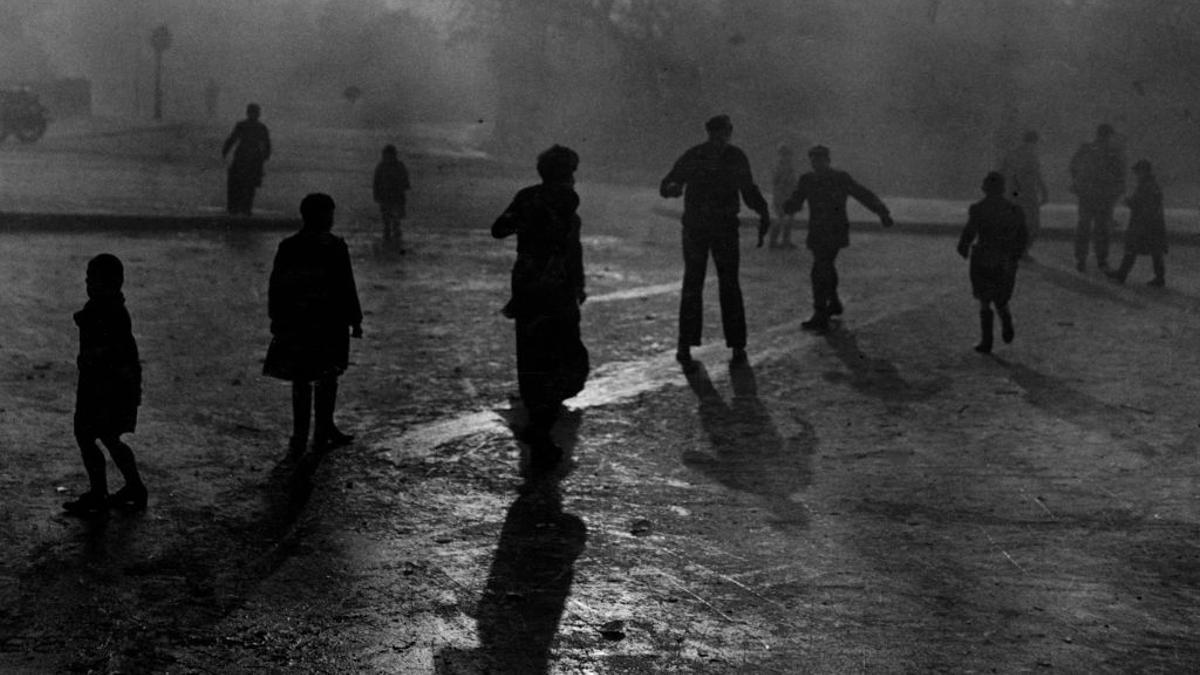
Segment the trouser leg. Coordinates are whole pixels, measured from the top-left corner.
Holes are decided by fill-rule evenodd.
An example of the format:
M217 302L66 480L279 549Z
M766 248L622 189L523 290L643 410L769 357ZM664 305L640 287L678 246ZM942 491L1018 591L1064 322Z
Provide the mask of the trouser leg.
M692 232L684 227L682 235L682 246L684 262L684 274L681 294L679 316L679 346L696 346L701 343L703 290L710 244L710 238L706 233Z
M1165 266L1163 254L1152 254L1152 262L1154 274L1154 280L1158 282L1163 282L1165 279Z
M1091 230L1094 219L1094 212L1092 206L1088 201L1081 199L1078 204L1078 218L1074 241L1074 255L1078 264L1083 264L1086 260L1091 237Z
M132 449L120 439L118 435L101 439L128 486L137 487L143 486Z
M785 215L779 219L782 232L782 242L786 245L791 244L791 236L795 218L789 215Z
M293 447L302 447L307 443L312 412L312 401L313 387L310 382L292 382L293 435L292 440Z
M338 381L336 376L317 381L314 387L314 421L315 435L324 438L337 431L333 420L338 388Z
M714 240L712 248L713 259L718 278L720 304L723 329L727 347L735 349L745 349L747 337L743 297L739 281L740 257L738 231L733 229Z
M1136 254L1127 251L1123 257L1120 266L1113 276L1118 279L1124 281L1134 265L1136 260Z
M811 277L814 311L818 313L827 313L830 306L837 297L838 278L835 263L838 249L818 249L813 251L814 256Z
M104 454L96 444L95 439L89 434L76 430L76 440L79 447L86 472L88 476L91 492L100 495L107 494L106 461Z
M982 304L979 314L981 338L979 343L975 349L982 353L989 353L993 347L993 337L994 315L990 308L986 304Z
M1109 201L1098 205L1094 221L1094 248L1098 266L1103 267L1107 266L1107 260L1109 252L1113 215L1115 204Z

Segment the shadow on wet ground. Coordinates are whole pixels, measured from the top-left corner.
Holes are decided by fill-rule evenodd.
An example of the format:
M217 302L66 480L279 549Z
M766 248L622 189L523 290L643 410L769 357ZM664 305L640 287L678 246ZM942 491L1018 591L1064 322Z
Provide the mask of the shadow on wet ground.
M1129 299L1119 292L1116 285L1104 278L1091 276L1034 263L1029 265L1023 265L1018 275L1018 285L1022 274L1035 274L1043 280L1064 290L1090 298L1112 303L1131 309L1144 310L1146 305L1142 302Z
M703 363L696 361L694 366L683 370L689 385L698 398L700 421L711 442L712 454L689 450L683 452L682 461L686 466L731 489L757 495L765 499L775 516L776 526L804 528L809 524L808 508L792 496L812 483L811 459L818 442L812 425L802 420L792 420L797 431L784 439L759 395L754 369L748 364L731 364L729 370L733 397L727 403L714 385Z
M67 670L83 672L159 672L175 660L169 650L201 635L240 603L246 588L273 572L287 557L297 521L312 490L312 479L323 457L313 452L296 458L286 457L272 469L266 482L249 493L225 495L226 511L169 502L169 497L153 495L146 512L111 511L86 518L59 516L64 532L32 548L19 577L19 589L0 611L0 635L14 636L0 644L0 652L58 654ZM234 502L261 499L260 508L245 512Z
M862 351L855 332L839 328L826 333L825 341L833 350L834 354L845 366L849 373L836 371L824 373L824 379L833 384L846 383L857 391L880 400L891 407L895 407L930 399L948 386L949 380L944 376L917 383L909 382L901 376L895 363L887 359L869 356Z
M527 447L522 443L521 469L525 482L519 489L519 496L508 509L483 592L473 612L480 646L475 650L445 649L435 656L436 673L547 673L551 664L551 653L574 578L574 563L586 548L587 528L581 517L563 511L561 483L573 466L572 454L578 442L578 432L582 419L582 411L568 410L563 413L552 431L552 437L563 450L564 459L556 470L545 473L534 472L529 466ZM505 416L514 433L523 428L526 414L518 402Z
M994 357L996 362L1008 371L1010 379L1024 390L1026 400L1033 406L1053 416L1090 431L1102 431L1131 451L1146 457L1153 457L1159 453L1156 449L1144 441L1129 436L1138 428L1130 409L1107 403L1076 390L1063 380L1037 371L1025 365Z

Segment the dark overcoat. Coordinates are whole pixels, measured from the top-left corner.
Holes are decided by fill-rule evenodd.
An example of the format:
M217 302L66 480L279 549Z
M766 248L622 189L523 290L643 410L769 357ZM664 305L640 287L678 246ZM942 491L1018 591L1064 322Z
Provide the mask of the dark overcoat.
M132 334L131 321L121 293L90 299L74 317L80 336L80 350L77 358L78 378L75 417L76 431L92 438L114 436L135 431L138 410L141 400L141 369L136 342Z
M328 232L302 230L280 242L269 281L268 308L273 336L264 365L264 374L289 381L312 381L338 376L348 368L349 327L361 324L362 314L347 246L342 239Z
M265 163L271 156L271 143L268 129L263 123L257 120L246 119L238 122L223 146L222 151L224 157L232 148L234 153L228 171L230 180L256 188L261 186Z
M1168 250L1162 192L1153 176L1140 180L1134 192L1126 201L1130 209L1130 218L1124 241L1126 253L1142 255L1162 255Z
M511 274L512 296L504 312L516 320L517 365L519 390L527 407L555 405L581 392L589 370L589 354L581 339L579 305L585 285L580 236L581 221L576 212L580 200L571 186L544 184L522 189L492 227L492 235L498 239L517 234L517 258Z
M399 215L403 218L406 201L406 192L410 187L408 172L405 165L397 159L381 161L376 167L373 180L373 197L376 202L382 205L391 207L399 211Z
M974 297L979 300L1004 305L1010 300L1013 292L1019 260L1026 250L1028 237L1022 208L999 195L990 195L970 206L968 222L961 235L958 244L958 251L964 254L970 249L970 278Z

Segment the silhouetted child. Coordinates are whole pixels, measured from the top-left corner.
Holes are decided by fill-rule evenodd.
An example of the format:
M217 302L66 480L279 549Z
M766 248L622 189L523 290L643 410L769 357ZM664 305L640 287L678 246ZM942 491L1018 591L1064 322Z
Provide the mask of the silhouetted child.
M1022 208L1004 198L1005 179L999 172L989 172L981 185L986 198L969 206L969 219L959 239L957 250L962 257L970 259L969 274L974 297L979 301L981 340L974 350L984 354L992 352L993 343L994 307L1001 320L1003 341L1010 344L1016 335L1008 305L1014 289L1019 258L1026 252L1028 237Z
M110 506L146 507L147 491L139 475L133 452L120 438L121 434L134 432L141 395L141 370L136 342L132 333L130 317L124 305L122 264L116 256L102 253L89 261L86 274L87 304L73 316L80 332L80 347L77 363L79 372L74 427L75 435L89 479L90 489L75 500L64 504L63 509L75 513L101 512ZM107 490L106 458L96 443L97 439L104 444L125 480L125 486L110 497Z
M1124 241L1125 253L1119 269L1108 273L1109 278L1123 284L1138 255L1151 255L1154 277L1148 284L1159 288L1165 285L1165 266L1163 258L1168 249L1163 206L1163 198L1161 190L1154 176L1151 163L1143 158L1131 168L1138 182L1134 192L1125 202L1130 209L1130 218Z
M380 207L383 229L383 239L386 243L394 238L402 253L404 249L402 245L401 222L406 215L406 192L410 187L408 172L403 162L399 160L396 147L388 143L382 150L382 157L375 170L373 185L373 197Z

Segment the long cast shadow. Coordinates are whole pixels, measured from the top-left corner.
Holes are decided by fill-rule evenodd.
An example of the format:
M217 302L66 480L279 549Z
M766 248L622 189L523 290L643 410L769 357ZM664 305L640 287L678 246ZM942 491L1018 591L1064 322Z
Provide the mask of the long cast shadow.
M588 531L582 518L563 510L560 482L569 468L570 457L577 442L580 414L570 410L557 423L551 435L564 451L564 469L540 474L526 470L519 496L508 509L484 590L474 611L480 648L474 650L446 649L438 653L435 663L437 673L528 673L532 675L549 672L551 651L573 581L575 561L585 548Z
M1129 410L1100 400L1076 390L1063 380L1034 370L1025 365L994 357L995 361L1007 370L1012 381L1024 390L1026 400L1032 405L1055 417L1069 422L1085 429L1102 431L1123 443L1131 451L1147 457L1155 456L1158 452L1154 447L1136 438L1136 420Z
M828 372L823 375L825 380L832 383L847 383L854 389L864 394L881 400L890 406L894 406L926 400L934 396L948 385L949 380L944 376L933 378L926 382L912 383L904 379L894 363L886 359L868 356L860 349L855 332L842 329L836 329L826 334L825 340L849 372Z
M794 500L793 495L811 484L812 476L811 460L817 441L813 428L807 421L795 419L793 431L785 439L758 395L755 373L749 364L730 365L730 379L733 395L731 402L727 404L715 387L704 365L698 361L684 373L698 398L701 423L711 442L712 454L689 450L684 452L682 459L685 465L732 489L761 496L775 514L777 526L808 527L808 513L804 503Z

